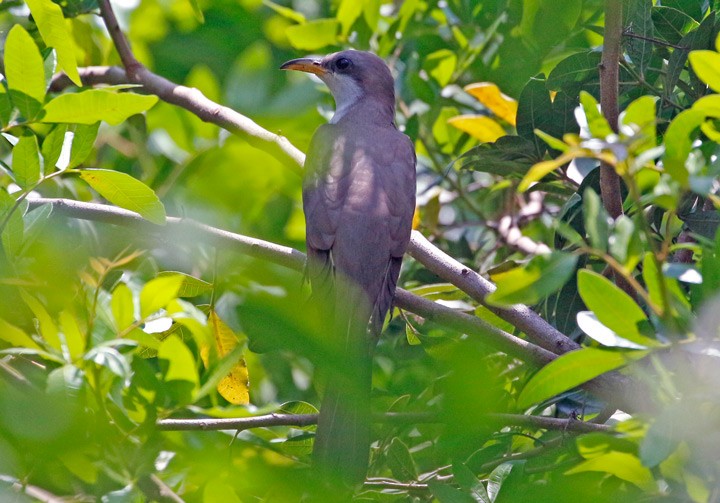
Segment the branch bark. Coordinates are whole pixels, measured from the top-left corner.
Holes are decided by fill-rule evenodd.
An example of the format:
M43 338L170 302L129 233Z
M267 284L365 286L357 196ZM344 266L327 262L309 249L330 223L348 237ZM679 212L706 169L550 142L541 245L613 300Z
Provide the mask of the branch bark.
M267 415L239 418L196 418L182 419L170 418L157 421L159 429L169 431L176 431L199 430L203 431L220 430L228 430L241 431L254 428L281 426L292 426L303 427L317 424L317 414L267 414ZM487 419L501 421L506 425L521 426L531 429L543 429L580 432L606 432L612 429L609 425L591 423L569 418L567 419L542 416L533 416L517 414L486 414ZM375 416L374 420L379 423L401 425L412 425L444 422L440 416L430 413L388 413Z
M207 244L268 261L299 271L304 267L305 255L298 250L262 240L233 233L190 220L176 217L168 217L166 225L158 226L143 219L139 214L113 206L62 199L37 198L28 200L30 209L45 204L52 204L54 213L67 217L101 222L128 227L147 233L153 237L166 240L169 246L173 246L179 241ZM395 300L396 306L471 336L480 337L483 343L496 349L507 353L535 367L542 367L556 358L556 354L501 330L476 317L455 310L398 288ZM623 410L630 411L645 407L642 391L638 390L629 379L616 373L608 373L600 376L580 386L601 396L612 403L618 403ZM493 285L475 273L463 268L467 272L455 271L457 262L448 257L447 268L451 277L471 277L472 283L462 284L467 288L488 288ZM518 322L532 324L542 319L524 306L517 306L511 312ZM425 245L424 250L436 250L440 257L447 256L433 247ZM440 271L441 260L436 257L432 262ZM413 240L420 241L416 232Z
M622 37L622 12L623 4L622 0L605 0L605 25L603 50L600 68L600 76L601 110L613 130L617 133L619 112L618 105L620 48ZM601 195L604 206L612 218L616 219L623 214L620 177L610 165L602 163L600 173Z

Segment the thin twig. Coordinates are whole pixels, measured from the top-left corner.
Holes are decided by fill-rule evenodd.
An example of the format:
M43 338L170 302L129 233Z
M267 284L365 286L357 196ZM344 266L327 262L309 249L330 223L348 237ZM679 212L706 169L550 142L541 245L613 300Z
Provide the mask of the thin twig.
M625 37L634 38L650 42L654 44L659 45L670 47L681 50L688 50L690 47L676 45L659 39L648 37L641 35L626 30L621 33Z

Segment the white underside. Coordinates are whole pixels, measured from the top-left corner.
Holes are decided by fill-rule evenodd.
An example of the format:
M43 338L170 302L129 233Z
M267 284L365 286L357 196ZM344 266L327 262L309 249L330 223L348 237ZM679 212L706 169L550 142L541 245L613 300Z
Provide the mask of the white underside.
M337 124L361 98L363 94L362 90L355 80L348 76L336 74L329 74L324 80L330 89L336 101L336 109L335 113L330 121L331 124Z

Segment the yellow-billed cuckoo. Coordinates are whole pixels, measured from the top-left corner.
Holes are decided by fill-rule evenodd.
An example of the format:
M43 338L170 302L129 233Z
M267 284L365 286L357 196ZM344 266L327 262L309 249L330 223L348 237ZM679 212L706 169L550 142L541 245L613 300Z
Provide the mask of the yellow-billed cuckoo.
M363 481L367 471L370 441L370 401L372 353L393 300L402 259L409 241L415 202L415 154L412 141L394 125L395 99L393 78L386 64L374 54L358 51L343 51L321 58L301 58L284 63L280 68L314 73L328 86L336 101L336 111L329 124L321 125L314 134L307 154L303 187L303 202L306 219L307 271L315 298L326 305L333 321L328 323L327 345L338 353L328 372L325 392L321 406L313 453L316 468L350 486Z

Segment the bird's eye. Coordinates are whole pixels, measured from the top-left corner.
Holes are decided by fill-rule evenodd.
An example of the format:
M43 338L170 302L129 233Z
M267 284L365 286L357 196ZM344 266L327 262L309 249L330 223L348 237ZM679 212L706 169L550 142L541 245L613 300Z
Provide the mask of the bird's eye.
M337 70L342 71L347 70L352 64L352 63L349 59L345 58L341 58L336 61L335 65L337 69Z

